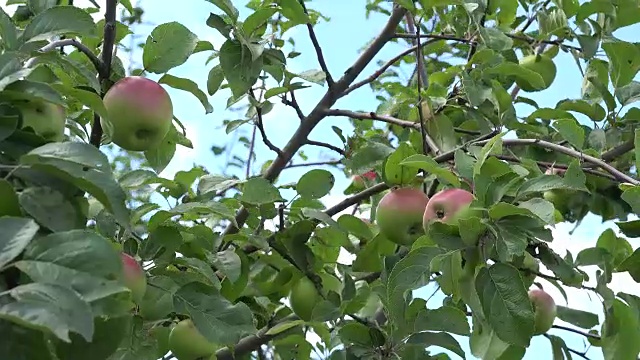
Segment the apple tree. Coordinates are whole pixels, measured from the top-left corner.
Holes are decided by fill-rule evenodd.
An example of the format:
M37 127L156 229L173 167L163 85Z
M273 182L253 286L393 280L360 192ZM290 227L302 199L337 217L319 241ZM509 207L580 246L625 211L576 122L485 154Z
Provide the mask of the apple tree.
M301 359L520 359L532 355L540 358L634 360L640 354L640 297L631 289L613 290L612 279L624 275L640 283L640 253L628 240L640 235L640 204L638 108L632 107L640 98L640 46L617 35L640 21L637 0L576 0L362 1L362 12L385 20L348 67L338 71L325 59L340 34L315 30L331 19L316 9L321 2L297 0L201 1L211 9L203 21L224 40L211 43L180 20L158 24L140 41L141 64L125 68L123 63L145 11L128 0L108 0L81 7L71 1L13 0L3 3L0 20L0 355L10 360ZM224 95L228 111L241 110L210 134L214 155L232 171L215 172L203 165L161 176L180 147L194 147L171 93L183 92L198 100L202 116L218 122L210 98ZM552 228L561 223L580 224L587 215L614 222L617 230L603 230L594 246L572 253L555 249ZM569 70L559 64L572 64L583 82L559 85L580 95L555 99L555 105L539 105L539 95L552 90ZM195 54L209 54L194 79L171 74ZM568 290L588 293L601 306L588 311L568 306ZM307 72L293 71L300 41L312 43L314 63L304 62ZM369 93L368 108L354 109L344 105L352 92ZM435 285L442 300L437 303L415 295L417 289ZM330 162L310 159L304 150L321 147L335 156ZM297 101L312 88L323 91L310 107ZM264 121L275 108L289 109L293 118ZM285 142L269 139L281 127L296 128ZM585 345L579 349L562 334L583 336ZM300 178L287 178L284 169L305 168ZM354 179L347 188L337 188L337 176ZM380 56L389 47L402 49L393 57ZM345 194L339 202L328 204L330 194ZM250 132L235 143L233 133ZM166 2L178 15L180 3ZM161 0L143 6L165 6ZM545 339L546 348L531 344Z

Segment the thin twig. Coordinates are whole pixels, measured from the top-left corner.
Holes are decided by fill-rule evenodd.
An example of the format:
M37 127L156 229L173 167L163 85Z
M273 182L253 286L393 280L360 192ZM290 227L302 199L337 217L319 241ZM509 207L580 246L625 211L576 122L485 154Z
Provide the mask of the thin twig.
M308 30L309 36L311 40L317 56L318 61L322 69L325 74L326 81L329 89L332 89L334 85L333 79L329 71L325 60L323 54L322 50L312 25L309 21L306 24ZM304 0L299 1L306 15L309 16Z
M306 118L300 107L295 97L294 91L290 91L291 100L288 100L285 95L282 98L282 103L293 108L295 111L299 119L302 121Z
M263 143L271 150L275 152L278 156L282 156L282 150L272 143L267 137L266 132L264 128L262 110L260 106L256 106L256 120L255 125L260 132L262 139ZM255 97L252 89L249 90L251 96L258 101Z
M251 173L251 167L253 155L256 139L257 127L257 123L253 128L250 142L249 153L246 166L245 178L249 178Z
M518 31L521 32L525 32L533 23L536 17L537 11L535 13L531 14L532 15L528 17L527 22L524 23L522 29ZM551 2L551 0L547 0L539 7L542 9L546 8Z
M315 146L322 147L332 150L342 155L346 154L345 153L344 150L337 147L333 145L327 143L316 141L311 140L307 140L306 144L309 145Z
M102 61L87 47L83 44L74 39L65 39L52 42L45 46L40 49L39 52L44 53L51 51L57 48L62 48L65 46L72 46L78 49L82 53L86 55L93 65L97 72L101 72L104 66ZM31 67L38 57L35 57L30 59L25 63L25 67Z
M529 37L505 33L505 35L511 38L524 41L530 44L539 43L548 45L552 45L564 47L578 51L582 51L582 48L564 44L561 40L540 40ZM430 39L446 40L469 44L472 46L476 46L477 44L476 40L461 38L454 35L438 34L421 34L420 37ZM398 38L414 38L418 35L413 34L401 33L397 33L394 35Z
M406 128L413 128L419 130L421 125L418 123L400 119L387 115L379 115L373 112L363 113L365 112L356 112L348 110L334 109L325 111L327 116L343 116L355 119L368 120L376 120L399 126Z
M332 160L334 161L330 161L312 162L306 163L290 164L285 167L285 169L300 167L317 166L323 166L327 165L327 166L340 164L343 161L339 160Z
M552 327L554 328L563 330L575 333L583 336L589 338L600 340L601 338L600 336L582 331L581 330L568 327L560 325L553 325Z

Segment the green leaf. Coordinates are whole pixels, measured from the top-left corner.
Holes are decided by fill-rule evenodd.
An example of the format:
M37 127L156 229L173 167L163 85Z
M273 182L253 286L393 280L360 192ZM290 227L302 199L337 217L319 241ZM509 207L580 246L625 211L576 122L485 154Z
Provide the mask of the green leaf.
M124 226L128 226L129 212L126 206L126 194L113 178L113 174L103 171L92 167L100 164L94 164L90 166L81 163L88 159L99 158L95 152L102 154L97 149L86 144L90 148L82 147L70 147L70 152L54 151L58 149L65 149L65 143L51 143L27 153L20 158L21 165L31 165L34 169L42 170L72 183L93 196L112 212L119 223ZM78 153L81 149L85 153Z
M86 11L74 6L55 6L44 11L35 16L28 24L25 28L21 37L24 42L30 42L43 40L47 40L51 37L61 35L70 35L72 34L91 37L96 35L96 28L93 19Z
M30 260L54 263L72 269L107 278L121 273L121 262L118 253L108 240L94 231L83 229L56 233L34 239L27 248L24 254L24 260Z
M418 172L418 169L414 167L404 166L399 165L407 158L416 154L416 152L411 145L405 142L402 142L393 153L388 156L384 163L384 167L383 176L386 183L391 186L409 184L416 176Z
M42 283L55 284L72 289L81 295L82 299L96 306L92 309L95 315L110 315L110 309L102 309L98 301L117 294L131 291L124 284L114 280L109 280L102 276L94 275L88 272L67 267L50 262L42 261L22 260L15 263L16 268L28 276L33 282ZM121 302L123 306L127 306L131 304L126 297Z
M57 92L51 85L44 83L25 80L19 80L7 85L1 95L6 98L17 100L42 100L64 106L65 102L60 93Z
M516 63L506 61L483 71L486 74L500 75L507 76L513 76L518 78L529 84L535 88L544 88L546 84L545 83L543 78L539 74L534 71L527 69Z
M211 261L215 267L223 273L230 280L234 283L238 281L242 275L241 260L239 256L233 251L228 250L218 252L211 257Z
M627 271L632 278L637 282L640 283L640 248L638 248L629 256L619 264L616 270L619 271Z
M413 331L417 332L424 331L443 331L464 336L468 336L470 333L469 323L465 312L453 306L444 306L434 309L429 309L423 308L415 315L413 319L408 319L409 322L414 322Z
M224 73L220 65L215 65L210 71L208 75L207 84L207 91L210 96L213 96L219 89L224 79Z
M277 7L270 5L261 7L247 17L243 23L243 29L244 33L248 36L252 35L254 31L265 25L270 18L278 11Z
M243 192L239 199L240 201L254 205L259 205L272 203L282 201L284 200L281 195L278 189L266 179L259 177L247 180L243 187Z
M4 179L0 179L0 199L4 199L0 203L0 218L4 216L19 217L23 214L22 213L19 202L18 197L15 190L10 182ZM2 266L0 263L0 269Z
M584 129L580 125L576 120L572 119L560 119L553 122L553 127L560 133L562 137L575 147L580 150L583 148L585 137Z
M199 89L198 85L193 81L189 79L177 77L169 74L164 74L158 81L158 83L165 84L173 88L189 92L197 98L201 103L205 109L205 114L213 113L213 107L209 102L207 96L203 91Z
M488 48L498 51L510 50L513 46L513 40L510 38L500 30L496 28L480 27L480 36L482 40Z
M559 110L580 112L595 121L599 121L605 119L606 113L604 109L601 105L596 103L592 104L588 102L583 100L566 99L558 102L555 108Z
M597 315L593 313L581 310L574 309L566 307L560 305L556 305L558 318L564 321L585 329L590 329L594 327L599 324L599 320Z
M93 92L78 88L71 87L66 85L58 84L50 84L54 89L67 96L73 98L77 100L90 109L96 112L100 117L108 119L108 113L100 96Z
M303 197L311 199L319 199L329 194L335 183L335 178L331 172L321 169L314 169L304 174L300 179L296 185L296 191Z
M281 333L297 326L302 325L306 322L303 320L292 320L294 321L290 321L279 323L273 327L268 330L265 334L265 335L269 336L273 336Z
M39 230L39 226L32 219L15 217L8 217L0 217L0 241L0 270L8 264L22 252L30 242Z
M404 313L406 305L404 298L406 292L413 289L419 285L423 285L431 274L431 263L434 258L443 252L440 248L425 246L413 250L404 258L396 263L388 277L386 284L386 293L389 311L391 316L396 322L401 323L404 321Z
M84 360L90 353L93 360L105 360L118 349L119 344L125 337L127 328L131 326L132 315L129 315L110 318L94 318L94 332L92 340L88 341L74 333L70 334L71 343L59 342L56 346L56 353L60 359L71 360Z
M208 19L206 20L206 24L210 27L215 29L222 34L225 38L230 39L230 34L233 29L233 25L227 23L223 17L210 12Z
M295 75L305 80L319 85L323 85L326 78L326 74L321 70L308 70L301 73Z
M633 212L637 214L640 213L640 186L635 186L627 189L622 193L621 198L626 202L632 207Z
M475 282L475 287L479 297L485 317L499 338L510 344L523 347L528 347L534 331L534 312L525 287L521 279L519 271L513 266L503 263L497 263L487 268L481 268L477 274Z
M196 47L198 42L197 35L192 32L185 26L177 22L170 22L159 25L152 30L151 34L147 37L143 53L143 65L145 70L156 74L165 73L174 68L185 63Z
M11 19L4 9L0 8L0 37L2 40L5 47L5 51L9 51L17 49L19 45L18 38L18 33L16 27Z
M20 206L42 226L54 232L72 230L72 229L83 228L86 224L86 220L78 211L70 201L65 198L63 194L49 187L31 187L22 191L19 196Z
M174 294L174 305L177 312L189 316L200 333L211 342L218 344L236 344L244 335L254 333L258 330L254 327L252 313L248 306L242 302L233 304L226 299L214 288L198 282L193 282L183 286Z
M276 0L276 3L281 7L280 12L288 19L292 21L291 27L296 25L310 22L309 17L305 13L304 9L298 0Z
M637 310L630 307L620 300L615 298L611 307L605 314L605 321L602 326L601 335L601 344L604 360L635 360L640 352L640 323Z
M417 154L408 157L401 161L400 165L424 170L429 174L433 174L437 176L439 180L443 181L445 183L450 184L456 187L460 187L461 184L458 178L454 173L447 169L442 167L436 162L432 158L422 154Z
M632 81L626 85L619 88L615 89L615 95L618 100L622 106L626 106L635 102L640 101L640 82L636 81Z
M257 81L263 66L263 57L253 60L252 54L247 47L243 46L239 41L228 40L221 46L219 56L220 64L234 97L239 97L247 92Z
M607 55L610 61L610 68L609 70L612 83L615 89L628 85L633 79L640 69L640 49L636 45L613 38L605 38L602 43L602 48Z
M149 230L152 230L165 221L176 215L198 214L209 215L217 215L223 218L231 221L234 226L238 226L238 225L235 219L235 215L233 211L225 205L219 202L211 200L206 202L192 202L180 204L169 210L161 210L152 216L149 222Z
M0 54L0 91L4 90L8 85L13 83L29 75L33 70L32 68L23 68L22 63L22 59L18 53L10 52L7 52Z
M243 182L238 179L216 175L206 175L201 177L197 186L197 190L200 195L206 195L215 192L230 188Z
M234 24L237 20L239 15L239 11L235 8L231 0L206 0L209 2L215 5L216 6L228 15L234 22Z
M15 322L22 323L32 328L50 332L61 340L70 342L69 334L73 332L80 334L85 340L90 341L94 332L93 315L90 306L75 291L59 285L40 283L31 283L15 287L6 293L13 299L5 299L0 308L0 317Z
M144 151L145 159L149 162L149 166L158 174L162 172L166 168L173 158L175 154L179 138L179 134L175 126L172 125L169 131L158 147Z
M408 344L419 344L427 348L431 346L438 346L444 348L453 352L458 355L464 359L465 357L465 353L458 342L454 337L447 333L443 332L422 332L411 335L407 341Z

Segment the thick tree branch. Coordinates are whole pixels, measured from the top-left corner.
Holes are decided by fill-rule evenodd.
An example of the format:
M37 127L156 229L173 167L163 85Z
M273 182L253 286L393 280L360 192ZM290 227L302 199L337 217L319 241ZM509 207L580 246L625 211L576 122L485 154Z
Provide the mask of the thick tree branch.
M103 65L99 72L99 78L102 88L102 97L104 94L110 85L106 83L110 76L113 51L113 48L115 44L116 28L116 12L117 0L106 0L105 21L102 48L102 61ZM95 113L90 136L90 143L96 147L99 147L102 139L103 131L99 116Z
M355 79L389 40L391 40L397 26L406 12L406 9L396 6L393 11L387 23L380 33L354 63L334 85L333 89L328 89L327 91L311 112L307 115L289 141L282 150L282 153L278 155L265 172L263 176L267 180L272 181L276 179L302 145L306 142L308 136L318 123L326 117L326 110L331 108L335 103L339 97L337 94L341 94ZM236 223L242 227L248 216L248 212L246 208L242 207L236 214ZM240 231L233 224L229 224L222 235L234 234Z
M334 81L329 71L325 60L323 54L322 50L312 25L309 21L306 24L308 30L309 36L311 40L317 56L318 61L322 69L325 74L327 84L329 89L333 89ZM299 1L300 5L301 4L306 15L309 16L309 14L304 1Z

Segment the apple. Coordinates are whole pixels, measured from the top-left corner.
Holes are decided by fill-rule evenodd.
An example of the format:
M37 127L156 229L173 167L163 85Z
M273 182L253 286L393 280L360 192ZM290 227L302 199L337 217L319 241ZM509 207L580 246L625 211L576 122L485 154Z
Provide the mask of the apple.
M437 221L449 224L456 224L458 219L467 216L476 215L468 206L475 200L475 196L467 190L455 188L445 189L435 194L429 201L423 213L422 224L426 233L431 223Z
M130 289L133 300L137 303L141 302L146 291L147 283L144 271L138 262L131 256L125 253L121 253L121 259L123 267L123 280L126 287Z
M60 105L45 101L37 100L26 102L20 102L15 105L20 110L22 117L22 128L30 127L37 134L49 141L60 142L64 140L64 133L66 121L66 111L64 107Z
M422 223L422 216L429 200L428 196L419 189L411 187L395 188L385 194L378 204L376 212L376 222L382 234L393 242L400 245L409 246L423 234Z
M108 114L108 125L102 118L101 122L103 127L115 144L126 150L135 151L145 151L159 146L171 128L173 113L172 101L166 90L158 82L139 76L130 76L122 79L115 83L105 94L103 101Z
M526 270L531 270L535 272L539 272L540 267L540 263L538 259L534 258L532 255L525 251L524 258L522 264L522 268ZM526 288L532 287L534 281L537 276L536 274L528 272L524 272L523 277L523 281Z
M211 356L217 349L215 345L207 340L198 330L190 319L185 319L176 324L169 334L168 342L169 348L173 355L179 360L194 360L205 357Z
M535 313L535 324L534 335L539 335L547 332L552 326L557 314L557 308L554 300L546 291L539 289L533 289L528 292L529 298L532 303Z
M544 90L551 86L551 85L555 79L557 72L557 67L551 58L543 54L538 54L534 55L528 55L520 59L519 64L524 68L535 72L541 76L545 85L541 88L537 88L522 78L516 78L516 82L520 89L527 92L534 92Z
M303 320L310 321L312 317L314 307L321 298L313 282L305 276L297 281L292 287L289 297L289 302L294 313Z

